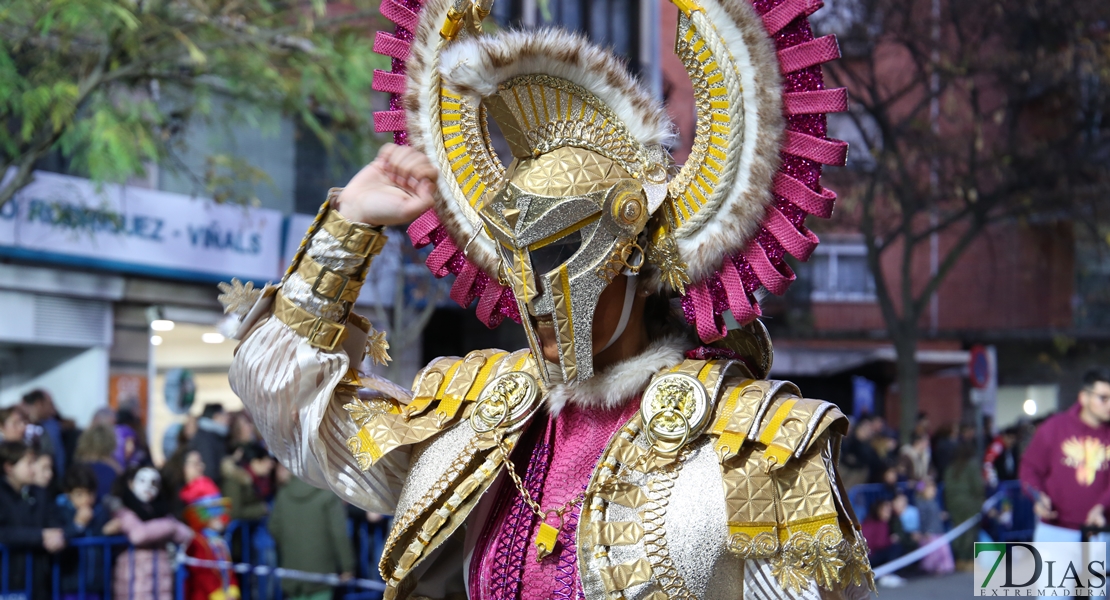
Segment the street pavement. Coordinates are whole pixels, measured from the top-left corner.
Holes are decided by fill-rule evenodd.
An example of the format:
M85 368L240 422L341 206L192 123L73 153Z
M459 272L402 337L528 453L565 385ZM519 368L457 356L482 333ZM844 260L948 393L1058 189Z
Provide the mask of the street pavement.
M899 588L878 588L878 600L959 600L973 598L973 576L971 572L958 572L949 575L941 576L922 576L909 579L906 586Z

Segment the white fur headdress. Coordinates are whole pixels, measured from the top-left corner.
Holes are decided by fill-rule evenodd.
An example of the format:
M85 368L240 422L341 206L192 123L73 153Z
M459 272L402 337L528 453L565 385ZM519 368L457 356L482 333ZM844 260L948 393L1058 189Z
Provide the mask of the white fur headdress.
M706 343L725 335L722 313L731 310L738 322L748 323L760 314L756 295L762 289L781 294L793 277L783 255L807 259L818 240L803 224L808 213L828 217L835 195L818 184L821 164L843 164L847 146L825 138L824 113L846 109L844 90L822 90L820 63L839 56L833 37L814 39L805 18L821 5L815 0L702 0L676 0L680 10L676 49L694 85L697 113L694 145L689 160L657 186L659 208L647 231L647 257L658 276L650 278L652 287L681 295L686 316ZM540 77L556 89L555 99L529 97L535 130L521 133L531 146L513 152L540 152L552 141L599 145L650 187L675 132L661 105L645 92L617 58L580 37L557 30L476 34L464 23L473 13L462 0L428 0L416 14L391 1L383 4L383 13L399 25L396 35L380 34L375 48L397 59L393 73L378 72L375 87L395 93L393 110L375 115L380 130L398 130L398 140L422 149L442 171L436 208L415 223L409 232L416 244L437 244L428 263L437 275L458 274L451 296L465 306L477 300L479 317L492 326L503 316L517 317L511 292L498 284L499 257L474 208L480 198L504 184L504 169L490 145L486 112L496 112L496 98L519 77ZM607 129L583 133L572 125L589 107L605 113L590 127Z

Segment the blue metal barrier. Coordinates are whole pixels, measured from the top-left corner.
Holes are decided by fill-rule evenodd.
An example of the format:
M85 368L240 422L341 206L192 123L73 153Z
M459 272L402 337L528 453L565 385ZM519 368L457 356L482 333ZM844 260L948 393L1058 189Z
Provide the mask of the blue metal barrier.
M1004 493L1004 499L999 506L1006 506L1010 512L1009 521L993 518L1006 509L998 508L988 515L988 520L984 522L983 528L994 539L1001 541L1031 541L1035 522L1032 500L1023 493L1019 480L1001 481L997 491ZM881 499L889 499L891 492L885 484L860 484L848 489L848 499L860 520L865 519L872 504ZM898 484L898 491L906 493L911 503L915 503L915 494L908 483L902 482ZM944 510L943 483L938 485L937 499Z
M131 561L129 570L134 578L135 550L124 536L74 538L67 541L67 548L61 554L49 555L43 552L23 552L0 545L0 600L24 596L30 600L34 593L35 565L48 560L53 600L58 600L66 593L77 593L81 598L107 600L114 597L115 564L119 560ZM356 546L356 577L381 581L377 565L390 524L389 519L375 525L360 519L350 522L349 534ZM266 539L272 540L265 531L265 521L243 522L232 521L224 535L230 546L235 539L240 543L240 562L256 565L276 562L275 555L267 553ZM280 581L275 575L240 574L240 587L243 599L272 598L279 600L283 597ZM359 589L352 586L344 590L343 599L348 600L375 600L381 597L380 593ZM178 565L175 572L174 597L180 600L185 598L186 566ZM13 557L23 562L24 576L19 589L12 589L12 577ZM132 600L148 600L136 596L132 581L128 586ZM153 579L157 583L159 564L155 559Z

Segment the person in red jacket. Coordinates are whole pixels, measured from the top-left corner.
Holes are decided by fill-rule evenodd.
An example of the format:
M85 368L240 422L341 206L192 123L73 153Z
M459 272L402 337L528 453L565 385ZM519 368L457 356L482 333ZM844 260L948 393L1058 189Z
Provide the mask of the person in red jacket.
M1035 500L1035 512L1039 518L1033 541L1080 541L1080 528L1085 526L1106 527L1106 506L1110 505L1110 370L1099 368L1085 374L1077 403L1069 409L1046 420L1037 430L1021 461L1019 478L1024 488Z
M230 562L230 552L222 534L229 521L229 502L221 494L215 483L207 476L200 476L188 483L180 493L180 499L187 504L184 514L185 522L197 533L185 552L189 557L203 560ZM200 566L190 566L186 586L186 599L191 600L239 600L240 593L235 573L229 569Z

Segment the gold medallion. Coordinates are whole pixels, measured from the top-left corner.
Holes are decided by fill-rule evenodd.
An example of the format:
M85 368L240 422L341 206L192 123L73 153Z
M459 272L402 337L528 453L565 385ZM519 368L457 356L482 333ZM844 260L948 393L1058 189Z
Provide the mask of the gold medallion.
M507 428L520 422L531 410L539 398L539 385L533 376L525 372L510 372L497 377L487 384L479 395L474 409L470 416L471 427L478 433L486 433L501 428Z
M653 380L643 394L641 402L641 412L645 432L656 447L666 451L674 451L680 448L689 440L700 434L708 422L710 412L708 394L704 386L698 379L682 373L669 373Z

